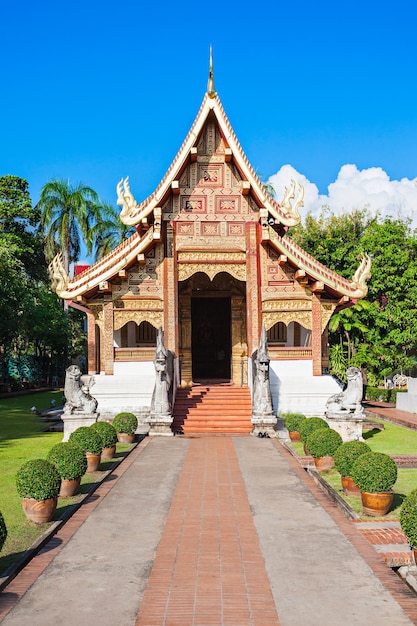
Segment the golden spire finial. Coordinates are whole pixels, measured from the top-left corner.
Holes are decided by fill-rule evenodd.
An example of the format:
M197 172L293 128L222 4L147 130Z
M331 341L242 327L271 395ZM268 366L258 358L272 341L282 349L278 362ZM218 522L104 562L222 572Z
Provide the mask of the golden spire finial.
M210 57L209 76L207 88L207 94L210 98L214 98L216 96L216 92L214 84L213 60L212 55L212 47L210 44Z

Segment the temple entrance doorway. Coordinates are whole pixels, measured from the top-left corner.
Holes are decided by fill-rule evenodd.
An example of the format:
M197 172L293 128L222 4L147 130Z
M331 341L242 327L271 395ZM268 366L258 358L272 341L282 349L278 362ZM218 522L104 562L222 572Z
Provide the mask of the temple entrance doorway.
M213 384L229 382L237 386L247 386L247 347L246 324L246 283L225 272L220 272L211 278L205 272L195 272L192 276L178 283L178 320L179 354L181 381L180 386L186 387L203 382Z
M209 381L217 382L230 381L231 375L231 299L223 297L206 297L193 297L191 301L192 336L192 377L194 382Z

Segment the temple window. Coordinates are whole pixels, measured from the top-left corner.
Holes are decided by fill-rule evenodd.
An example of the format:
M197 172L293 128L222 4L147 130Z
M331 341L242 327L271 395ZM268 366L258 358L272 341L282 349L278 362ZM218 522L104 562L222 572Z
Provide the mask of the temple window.
M273 327L268 330L267 335L267 339L269 344L286 343L287 339L287 329L286 325L282 322L277 322Z
M136 344L140 346L149 345L156 345L156 339L157 331L155 327L147 321L143 321L140 325L136 327Z

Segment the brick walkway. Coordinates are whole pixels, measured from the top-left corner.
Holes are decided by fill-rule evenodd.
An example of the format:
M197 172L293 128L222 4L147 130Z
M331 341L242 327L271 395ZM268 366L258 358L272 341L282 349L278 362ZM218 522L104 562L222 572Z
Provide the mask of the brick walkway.
M201 625L272 626L279 624L242 477L231 437L204 437L192 439L183 467L137 620L137 626Z
M112 473L111 480L104 480L93 494L86 498L79 509L66 521L58 531L15 577L0 594L0 623L11 610L31 587L39 577L53 561L56 556L95 509L103 500L116 483L135 461L137 457L149 443L150 439L146 439L134 449Z
M412 555L410 547L404 534L401 529L399 522L391 521L363 521L359 520L352 522L369 543L370 543L378 554L380 554L389 567L397 567L413 564Z

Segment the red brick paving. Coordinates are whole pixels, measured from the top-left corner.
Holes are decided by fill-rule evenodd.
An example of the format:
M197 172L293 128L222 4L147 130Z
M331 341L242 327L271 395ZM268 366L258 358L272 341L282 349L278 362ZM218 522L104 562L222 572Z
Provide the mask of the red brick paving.
M231 437L206 437L192 439L183 467L135 626L210 626L275 626L279 623L242 477Z
M257 539L250 510L231 438L197 438L192 441L156 558L136 626L173 626L202 625L272 626L279 624ZM331 516L355 548L405 611L413 623L417 624L417 604L415 595L407 586L387 565L410 557L404 536L398 526L376 522L373 529L366 523L348 520L323 492L294 457L280 447L288 462ZM55 536L6 588L1 595L0 622L13 607L112 487L116 480L103 483L58 532ZM131 464L150 439L145 439L111 475L117 480ZM390 421L395 421L391 409Z
M355 524L357 529L368 542L384 560L389 567L399 567L405 565L413 565L412 554L409 545L405 536L401 529L399 522L369 521L356 520L351 523Z

